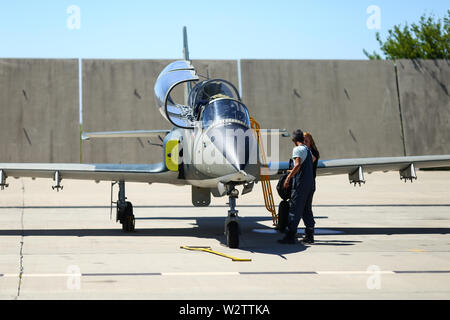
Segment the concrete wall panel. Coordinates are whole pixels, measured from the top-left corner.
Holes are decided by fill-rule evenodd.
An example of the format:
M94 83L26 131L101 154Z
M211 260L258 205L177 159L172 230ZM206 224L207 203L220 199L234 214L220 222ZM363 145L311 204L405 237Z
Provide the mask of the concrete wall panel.
M78 60L36 59L0 59L0 162L79 162L80 143L78 85Z
M298 128L307 131L311 131L321 153L321 159L356 157L402 156L404 154L394 65L387 61L334 61L266 60L241 60L243 99L250 112L263 128L286 128L291 132ZM290 138L283 138L281 144L281 161L290 158L293 145Z
M164 119L156 107L153 88L158 75L171 60L83 60L83 131L89 131L138 130L149 129L171 129L171 124ZM148 145L148 139L122 139L94 140L82 142L83 163L152 163L162 161L163 157L161 147ZM238 85L237 61L223 61L193 60L193 64L202 81L204 77L217 78L224 78Z
M399 91L405 137L406 150L408 155L419 155L450 154L450 98L449 94L450 72L450 62L443 60L434 61L430 60L399 60L397 64Z

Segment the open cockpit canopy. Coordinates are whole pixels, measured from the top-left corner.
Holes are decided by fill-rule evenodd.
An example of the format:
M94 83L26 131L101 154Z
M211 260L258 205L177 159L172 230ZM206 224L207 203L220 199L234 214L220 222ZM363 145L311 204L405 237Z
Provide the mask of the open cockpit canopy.
M193 67L189 61L183 61L176 61L168 65L160 74L156 82L154 89L156 101L158 107L162 115L174 125L183 128L192 128L194 125L195 119L193 115L193 108L180 102L184 101L184 96L179 94L178 95L174 94L174 89L179 85L185 83L190 86L191 83L199 80Z
M201 121L204 127L217 120L234 119L250 127L247 108L241 103L239 92L230 82L220 79L213 79L200 82L198 77L190 61L181 60L173 62L163 69L158 78L154 88L157 105L162 115L174 125L183 128L193 128L196 121ZM185 100L185 95L178 90L174 90L179 84L185 84L188 88L192 88L187 99L187 103L180 103ZM193 82L197 82L194 87ZM203 113L202 119L200 118Z

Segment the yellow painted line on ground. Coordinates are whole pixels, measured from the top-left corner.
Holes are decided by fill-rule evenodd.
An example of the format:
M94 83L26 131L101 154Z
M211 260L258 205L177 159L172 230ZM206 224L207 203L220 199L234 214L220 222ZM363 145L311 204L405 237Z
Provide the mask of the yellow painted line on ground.
M232 261L243 262L250 262L253 260L249 259L244 259L235 257L218 252L211 249L211 247L195 247L185 246L181 246L180 248L193 251L201 251L210 253L224 257L231 259Z
M421 253L423 252L426 252L426 250L422 249L410 249L407 251Z

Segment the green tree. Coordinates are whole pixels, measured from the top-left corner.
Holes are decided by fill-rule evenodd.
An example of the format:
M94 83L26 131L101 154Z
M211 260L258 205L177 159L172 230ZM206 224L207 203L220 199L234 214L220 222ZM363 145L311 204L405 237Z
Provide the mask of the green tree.
M406 22L406 26L397 25L388 31L387 39L383 42L379 32L376 33L376 38L380 46L380 48L386 59L390 60L401 59L449 59L450 35L450 9L441 21L441 19L437 19L432 15L428 17L424 14L420 19L418 24L413 23L410 27ZM371 60L382 59L381 55L374 51L372 54L363 49L364 54Z

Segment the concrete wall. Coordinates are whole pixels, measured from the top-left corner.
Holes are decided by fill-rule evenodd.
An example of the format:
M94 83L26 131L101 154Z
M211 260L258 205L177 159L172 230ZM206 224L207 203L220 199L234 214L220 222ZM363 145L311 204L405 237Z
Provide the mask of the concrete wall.
M241 60L243 99L250 112L263 128L286 128L291 132L295 129L300 128L305 131L311 131L319 149L322 159L349 157L403 156L403 145L394 64L388 61L345 61L269 60ZM281 148L282 160L291 157L292 145L291 139L283 138Z
M450 66L448 61L419 61L401 60L397 62L397 79L393 61L241 60L243 99L253 117L265 128L285 128L291 131L299 127L313 133L323 158L399 156L429 154L450 154L450 102L448 89ZM80 150L79 135L78 60L36 59L0 59L0 162L79 162L81 150L84 163L145 163L162 161L162 148L147 144L147 139L117 139L84 141ZM171 125L160 115L155 105L153 89L156 78L162 69L173 60L83 60L83 121L84 131L156 129L170 129ZM229 60L220 61L194 60L193 63L199 75L211 78L224 78L238 86L238 62ZM281 139L281 160L289 158L292 147L291 139ZM405 139L403 144L398 97L400 101Z
M406 149L407 155L419 155L450 154L450 98L449 94L450 72L450 62L443 60L436 61L428 60L398 60L397 67L399 86L399 93L401 105Z
M164 67L174 60L83 60L83 131L137 130L142 129L170 129L171 125L162 116L156 107L153 88L157 77ZM146 163L163 161L162 148L149 145L144 137L140 139L130 139L92 140L82 142L83 163ZM238 85L237 61L204 61L192 60L198 74L206 77L227 79Z
M0 59L0 162L80 162L80 149L78 73L78 60L34 59Z

